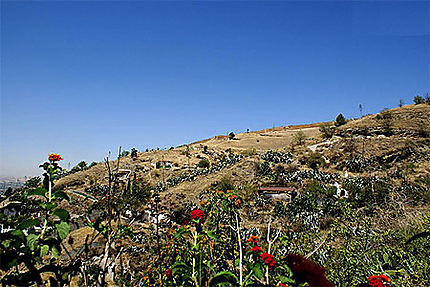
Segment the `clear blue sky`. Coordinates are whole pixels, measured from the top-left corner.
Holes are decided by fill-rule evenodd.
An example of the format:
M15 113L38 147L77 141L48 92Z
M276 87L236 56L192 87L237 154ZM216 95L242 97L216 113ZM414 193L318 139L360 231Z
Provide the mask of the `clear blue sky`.
M70 162L74 165L79 161L101 161L110 149L115 153L120 145L127 149L134 146L139 149L176 146L220 134L234 133L281 125L333 120L340 111L348 118L359 116L358 105L363 104L365 113L376 113L385 107L395 107L401 98L410 104L415 95L430 92L429 57L429 2L395 1L333 2L329 1L309 2L133 2L80 2L43 2L1 1L1 175L40 175L39 165L51 151L65 156L64 167Z

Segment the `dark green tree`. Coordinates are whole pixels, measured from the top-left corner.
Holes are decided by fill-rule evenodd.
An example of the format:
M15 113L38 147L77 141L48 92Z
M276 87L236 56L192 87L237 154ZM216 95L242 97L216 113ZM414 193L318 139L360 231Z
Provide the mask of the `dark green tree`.
M426 101L425 100L422 96L417 96L419 95L415 96L413 101L414 101L415 104L422 104Z
M136 159L137 157L137 153L138 153L137 149L133 147L131 150L131 157L132 159Z
M344 114L340 114L336 117L335 122L335 126L338 127L342 125L346 124L346 120L344 116L342 115Z

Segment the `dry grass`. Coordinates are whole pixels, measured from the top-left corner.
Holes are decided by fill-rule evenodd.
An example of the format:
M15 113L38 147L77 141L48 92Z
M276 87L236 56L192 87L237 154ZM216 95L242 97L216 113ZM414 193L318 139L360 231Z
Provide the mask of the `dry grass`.
M182 183L163 193L163 198L171 204L175 202L198 201L197 196L201 191L209 188L227 174L232 176L233 181L238 183L254 181L253 168L254 162L258 160L258 155L268 150L291 150L292 142L297 131L303 131L307 138L305 145L295 147L294 152L296 159L305 156L310 151L307 145L324 141L318 129L323 123L311 124L283 127L279 127L246 133L237 134L234 140L229 140L227 136L217 136L169 150L139 153L137 159L133 160L129 157L120 159L120 168L136 170L137 179L144 179L154 185L159 181L163 182L170 177L189 172L189 168L194 168L203 157L214 163L217 157L229 150L238 153L245 153L250 150L255 150L256 154L243 160L236 164L217 173L197 177L195 181ZM410 144L414 145L425 152L429 153L429 140L401 133L390 137L384 137L372 136L367 138L352 136L341 138L317 148L327 157L341 160L355 155L362 154L364 145L364 156L379 156L400 151ZM393 129L405 131L415 131L423 125L430 130L430 105L410 105L390 110L393 116ZM105 164L99 164L86 171L76 173L61 179L56 183L58 187L69 189L82 189L91 185L107 183ZM366 128L371 130L381 126L381 120L377 120L375 115L369 115L357 120L352 120L338 129L342 131ZM417 175L430 173L430 163L424 159L417 159ZM153 165L160 161L170 162L173 168L167 169L156 169ZM116 161L112 161L112 166L116 166ZM346 150L348 144L351 151ZM207 153L203 152L206 145Z

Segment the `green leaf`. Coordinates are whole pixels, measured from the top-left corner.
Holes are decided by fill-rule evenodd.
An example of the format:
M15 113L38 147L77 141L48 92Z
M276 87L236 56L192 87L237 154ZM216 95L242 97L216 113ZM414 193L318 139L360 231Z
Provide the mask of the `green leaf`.
M69 218L70 217L68 211L64 209L60 208L57 208L53 213L53 215L55 215L59 217L62 221L67 221Z
M50 163L46 162L44 163L40 165L39 164L39 168L42 168L46 170L49 166L49 164Z
M47 210L49 211L53 209L57 206L56 202L47 202L45 203L40 203L39 205L42 209Z
M31 249L29 250L34 250L36 246L36 243L40 235L33 234L29 234L27 237L27 246Z
M47 255L49 250L49 246L47 245L43 245L40 250L40 257L46 256Z
M218 238L214 231L212 230L207 232L208 237L209 237L215 240L218 240Z
M17 229L18 229L22 230L32 226L38 225L40 224L40 220L39 219L35 219L29 218L30 219L26 219L19 224L18 223Z
M383 257L384 263L389 263L389 258L387 254L385 253L384 252Z
M31 196L38 195L47 197L45 196L47 192L47 190L46 189L42 187L37 187L39 188L32 189L31 191L27 192L26 197Z
M10 234L14 236L19 238L22 242L25 242L25 236L22 230L17 229L17 230L10 231L12 232Z
M10 248L9 247L12 240L8 239L9 240L4 240L0 243L6 248Z
M51 257L55 259L59 258L60 253L56 246L52 246L51 253Z
M70 202L71 200L70 196L68 194L63 191L58 191L53 194L53 198L59 198L64 199Z
M251 271L245 278L243 281L243 282L241 286L246 286L251 284L248 284L248 281L251 277L253 273L253 271Z
M58 232L58 234L61 240L64 240L68 234L70 230L70 228L69 224L65 222L61 222L61 223L55 225Z
M186 273L192 268L185 263L183 262L177 262L173 264L170 269L171 269L173 274L176 274L178 271L182 273L181 271L183 271L183 273Z
M254 275L259 279L261 279L263 276L264 272L264 268L262 264L261 263L257 263L253 266L252 270L254 271Z
M283 274L288 273L288 275L286 275L290 278L294 277L293 276L293 273L291 269L286 265L282 266L283 265L277 267L277 268L282 270L284 272L282 272ZM285 276L280 276L283 277Z
M17 258L15 258L11 259L7 264L7 267L10 268L14 266L19 264L19 263Z
M282 276L280 276L279 279L281 282L281 283L286 284L292 284L296 282L292 279L288 277Z
M240 260L240 258L237 258L235 261L235 266L239 266Z
M239 285L238 278L232 273L228 271L223 271L218 273L213 277L212 277L209 283L209 285L210 287L214 286L218 286L220 284L229 284L233 286L237 286Z

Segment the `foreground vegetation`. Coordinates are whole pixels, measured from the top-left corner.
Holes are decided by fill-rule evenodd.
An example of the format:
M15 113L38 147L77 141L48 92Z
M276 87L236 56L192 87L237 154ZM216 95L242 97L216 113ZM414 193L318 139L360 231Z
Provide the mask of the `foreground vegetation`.
M241 144L241 135L230 134L224 138L213 139L214 145L230 143L243 147L236 153L230 149L212 149L209 140L199 146L184 146L164 152L149 152L141 157L136 149L119 152L116 160L105 159L103 164L81 162L69 172L59 166L63 158L57 154L50 154L47 161L40 165L44 175L29 179L23 188L9 189L0 195L0 281L2 286L301 286L430 286L430 183L429 98L415 97L416 105L387 110L352 121L339 114L334 122L319 125L320 139L310 138L301 129L292 134L290 146L277 150L258 150L247 143L272 140L267 134L253 135L248 133ZM283 200L273 200L258 188L265 185L283 188L291 193L281 194Z
M73 204L69 195L63 191L55 189L53 178L62 171L59 163L61 155L49 154L48 161L42 164L44 180L31 179L25 187L10 194L2 210L13 207L13 212L2 212L1 223L10 230L1 233L1 285L39 285L48 283L61 286L71 284L82 286L102 285L177 286L428 286L430 265L430 214L428 210L430 177L417 178L412 182L405 180L399 184L390 178L365 177L346 179L343 185L349 196L338 196L336 188L332 184L336 176L315 170L306 173L278 168L272 169L273 163L290 163L290 154L268 152L263 157L265 161L255 171L267 179L303 183L302 192L288 204L280 201L275 203L260 196L249 187L236 188L227 178L212 189L201 193L199 204L186 204L181 209L163 213L169 217L169 221L161 220L160 198L153 188L144 182L133 180L123 183L109 160L105 163L109 178L107 186L95 186L91 192L100 199L85 207L86 216L72 219L69 210ZM81 219L84 227L75 231L87 230L85 242L79 246L72 247L71 225ZM252 226L249 219L260 223Z

